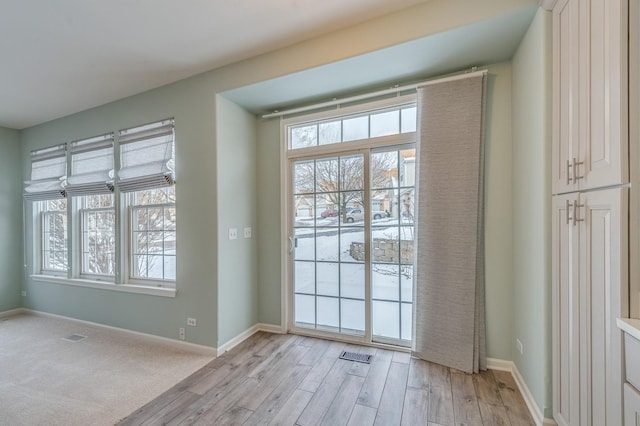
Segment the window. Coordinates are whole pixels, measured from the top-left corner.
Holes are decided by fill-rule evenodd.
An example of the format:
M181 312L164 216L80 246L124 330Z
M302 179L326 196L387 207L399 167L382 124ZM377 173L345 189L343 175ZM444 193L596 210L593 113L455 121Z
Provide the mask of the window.
M81 210L80 210L82 229L81 245L82 249L81 270L81 275L91 275L114 276L115 272L115 242L116 238L115 229L115 220L114 197L111 193L107 195L91 195L81 197Z
M174 155L175 151L173 120L169 119L112 133L31 152L31 181L25 182L25 199L39 202L34 204L34 225L39 231L35 232L39 258L34 269L36 274L64 276L69 283L79 285L98 285L97 281L158 287L175 287L176 273L176 200ZM67 176L67 164L71 168Z
M67 222L67 199L39 201L41 236L40 234L41 248L41 263L40 268L44 271L56 273L66 272L68 268L68 245Z
M344 142L359 141L372 138L411 133L416 131L416 107L414 102L413 104L398 106L361 113L335 117L310 123L292 125L288 127L289 131L288 137L290 150Z
M169 187L139 191L130 194L131 216L131 242L130 246L131 258L130 262L131 266L130 275L134 279L176 280L176 226L175 185Z

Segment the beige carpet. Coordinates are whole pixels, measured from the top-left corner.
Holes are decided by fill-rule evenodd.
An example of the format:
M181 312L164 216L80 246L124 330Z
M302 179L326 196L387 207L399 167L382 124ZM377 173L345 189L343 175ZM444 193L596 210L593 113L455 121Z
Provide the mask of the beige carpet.
M0 425L112 425L209 362L213 357L187 351L126 333L66 320L29 315L0 318ZM73 334L88 336L79 342L70 342L62 339Z

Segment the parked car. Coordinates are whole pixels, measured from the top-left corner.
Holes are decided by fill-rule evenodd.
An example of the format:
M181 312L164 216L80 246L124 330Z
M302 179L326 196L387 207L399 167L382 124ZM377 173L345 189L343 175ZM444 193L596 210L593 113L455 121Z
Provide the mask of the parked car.
M363 209L357 208L347 213L346 218L346 222L352 223L356 221L362 221L364 218L364 213ZM372 219L376 220L387 216L387 214L383 211L373 211L372 214Z
M321 217L324 218L332 217L336 217L339 215L339 211L337 210L326 210L321 213Z

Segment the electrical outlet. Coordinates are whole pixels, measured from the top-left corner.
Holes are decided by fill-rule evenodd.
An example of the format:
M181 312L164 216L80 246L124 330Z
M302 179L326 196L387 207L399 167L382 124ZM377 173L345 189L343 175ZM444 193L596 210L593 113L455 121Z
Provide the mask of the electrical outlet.
M27 296L27 292L25 291L21 291L21 295L22 297L26 297Z
M237 228L229 228L229 240L233 240L237 239Z
M190 318L190 316L187 320L187 325L189 326L193 326L193 327L197 326L197 322L196 318Z
M523 355L523 345L521 341L517 338L516 341L516 346L521 355Z
M252 236L252 228L250 227L245 227L244 230L244 238L251 238Z
M185 340L186 334L185 328L179 328L179 339L181 340Z

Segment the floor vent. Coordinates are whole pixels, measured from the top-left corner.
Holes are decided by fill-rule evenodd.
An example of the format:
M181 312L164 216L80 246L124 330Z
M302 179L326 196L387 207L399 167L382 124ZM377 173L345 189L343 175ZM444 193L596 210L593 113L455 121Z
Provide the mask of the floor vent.
M62 339L72 342L77 342L82 340L86 338L87 337L82 335L76 334L72 334L72 335L65 337Z
M343 351L340 356L339 358L342 359L346 360L359 362L363 363L370 364L372 357L372 355L352 352Z

